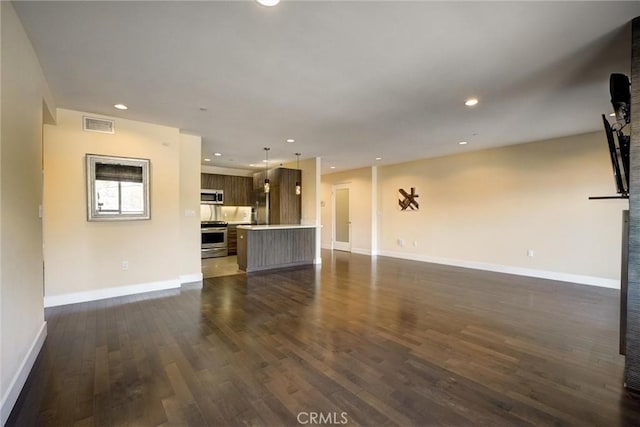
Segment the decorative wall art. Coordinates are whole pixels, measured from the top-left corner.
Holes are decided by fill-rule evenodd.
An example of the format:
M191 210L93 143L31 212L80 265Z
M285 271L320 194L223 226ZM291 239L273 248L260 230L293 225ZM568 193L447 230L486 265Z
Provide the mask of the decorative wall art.
M419 196L415 192L415 188L411 186L410 193L407 193L404 189L400 188L399 191L400 195L404 198L398 199L399 206L401 211L412 210L416 211L419 210L419 204L417 200L416 200Z

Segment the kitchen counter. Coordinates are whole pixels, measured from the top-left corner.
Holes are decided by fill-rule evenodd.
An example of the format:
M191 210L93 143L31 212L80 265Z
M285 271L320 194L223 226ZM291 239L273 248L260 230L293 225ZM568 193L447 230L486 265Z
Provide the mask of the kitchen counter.
M293 224L286 225L288 224L281 225L280 223L275 225L239 225L238 228L250 230L264 230L287 229L310 228L316 228L319 226L315 225Z
M237 255L239 268L247 272L293 267L313 264L315 255L316 225L306 225L295 224L291 225L241 225L237 227L238 237Z

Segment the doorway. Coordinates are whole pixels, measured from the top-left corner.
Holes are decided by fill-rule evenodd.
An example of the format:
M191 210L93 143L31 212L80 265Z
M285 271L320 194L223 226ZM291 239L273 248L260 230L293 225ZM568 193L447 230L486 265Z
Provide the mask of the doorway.
M347 184L340 184L334 185L332 193L333 199L333 249L337 250L351 252L351 209L350 186Z

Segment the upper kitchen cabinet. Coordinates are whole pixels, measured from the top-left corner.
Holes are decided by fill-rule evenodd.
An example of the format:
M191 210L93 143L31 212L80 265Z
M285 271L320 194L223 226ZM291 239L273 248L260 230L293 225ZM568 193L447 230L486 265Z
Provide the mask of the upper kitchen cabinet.
M201 173L201 189L208 189L223 190L225 182L224 181L224 175L212 174Z
M250 177L236 176L201 173L201 189L207 189L224 190L224 205L235 206L251 206L253 179Z
M253 181L251 177L233 176L224 175L224 179L225 203L226 205L241 206L251 206L251 197Z

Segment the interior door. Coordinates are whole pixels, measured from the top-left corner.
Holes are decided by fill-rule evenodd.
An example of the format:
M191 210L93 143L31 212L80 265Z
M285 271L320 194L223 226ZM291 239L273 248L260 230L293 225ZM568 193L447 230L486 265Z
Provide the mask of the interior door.
M348 185L336 185L333 189L334 206L333 237L333 249L351 252L351 220L350 197L350 189Z

